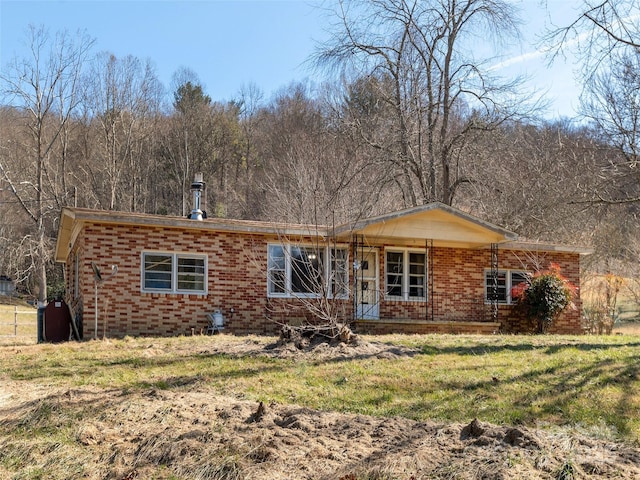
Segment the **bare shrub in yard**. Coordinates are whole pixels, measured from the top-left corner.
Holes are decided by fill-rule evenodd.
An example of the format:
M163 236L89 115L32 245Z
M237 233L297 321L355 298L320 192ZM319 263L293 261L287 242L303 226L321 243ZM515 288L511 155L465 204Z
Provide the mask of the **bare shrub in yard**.
M583 311L583 316L585 324L585 328L589 333L598 334L611 334L618 315L618 297L622 288L626 282L622 277L610 273L602 277L596 279L590 293L591 294L585 304Z
M267 283L269 294L269 302L268 313L270 320L280 324L280 343L293 343L299 350L320 343L339 344L352 344L356 338L345 320L347 315L345 304L349 296L348 265L349 252L346 246L338 244L335 238L321 239L317 231L308 233L311 240L284 235L279 236L279 245L269 244L267 261L258 266L261 270L267 272ZM277 318L283 316L288 318L297 307L299 318L293 322L281 323ZM285 299L286 305L279 303L279 299ZM291 307L292 300L299 306Z
M301 350L314 347L320 343L339 344L357 344L358 338L347 325L336 322L332 322L325 325L305 325L294 327L285 324L280 331L279 343L282 344L292 343L297 348Z

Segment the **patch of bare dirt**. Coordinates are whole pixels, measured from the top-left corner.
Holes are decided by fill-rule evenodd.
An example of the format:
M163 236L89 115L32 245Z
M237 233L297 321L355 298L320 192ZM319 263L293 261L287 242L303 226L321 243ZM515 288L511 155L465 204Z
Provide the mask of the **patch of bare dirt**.
M160 479L239 479L266 480L301 479L325 480L444 479L640 479L640 451L631 447L562 430L556 432L493 425L472 419L462 425L414 421L404 418L385 418L317 411L290 405L261 404L241 398L215 395L196 385L192 391L153 390L142 393L99 389L93 387L63 390L35 386L27 390L19 383L4 381L0 386L0 478L17 478L11 468L11 458L26 459L45 476L18 478ZM347 346L309 345L307 350L248 338L241 341L217 342L207 351L214 354L220 349L231 355L275 355L287 358L302 355L343 357L413 355L413 350L381 343L363 343ZM35 443L5 435L21 427L50 429L52 438L49 444ZM45 475L54 465L60 475Z

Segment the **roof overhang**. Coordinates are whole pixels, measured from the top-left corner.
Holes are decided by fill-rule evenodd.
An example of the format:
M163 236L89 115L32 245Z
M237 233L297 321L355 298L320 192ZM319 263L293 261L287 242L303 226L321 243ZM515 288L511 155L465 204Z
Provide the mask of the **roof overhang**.
M510 250L524 251L533 253L538 252L553 252L575 254L583 256L593 254L595 249L589 247L564 245L550 243L527 241L514 241L512 242L506 242L500 246L501 249Z
M58 232L54 257L56 262L65 262L71 249L72 244L75 239L73 233L74 225L75 225L73 212L66 208L63 208L58 229Z
M287 240L332 237L341 242L351 243L353 235L361 235L366 243L373 245L385 244L424 247L426 242L437 247L448 247L478 249L487 248L492 244L500 244L501 249L533 251L551 251L588 255L593 250L587 248L517 241L518 235L453 207L438 202L370 218L332 228L324 226L215 218L200 221L181 217L97 210L66 207L62 210L54 259L58 262L65 262L79 233L85 224L108 224L156 227L207 232L233 232L247 234L276 236Z
M327 227L323 226L257 221L239 220L220 218L214 218L201 220L195 220L182 217L110 211L66 207L62 209L55 252L55 262L65 262L76 239L84 224L91 224L126 225L167 228L203 232L233 232L260 235L269 235L290 239L316 237L326 238L327 234Z

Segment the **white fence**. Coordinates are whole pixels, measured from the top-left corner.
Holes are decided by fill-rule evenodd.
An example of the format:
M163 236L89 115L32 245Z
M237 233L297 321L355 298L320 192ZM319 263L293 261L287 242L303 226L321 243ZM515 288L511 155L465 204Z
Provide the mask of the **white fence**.
M0 306L0 340L11 340L30 341L37 342L37 309L26 310L25 307L13 306Z

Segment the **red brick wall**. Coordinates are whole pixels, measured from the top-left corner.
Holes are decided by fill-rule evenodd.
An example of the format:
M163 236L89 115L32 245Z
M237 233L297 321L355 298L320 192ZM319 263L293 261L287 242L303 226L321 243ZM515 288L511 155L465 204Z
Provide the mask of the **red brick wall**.
M82 255L82 261L80 269L82 300L73 303L83 310L85 338L93 337L95 312L94 285L91 261L95 262L107 276L110 272L112 263L118 265L118 273L99 287L98 299L99 313L98 336L151 335L190 335L193 328L198 333L207 326L206 313L221 309L229 330L238 333L260 333L274 330L272 322L267 321L265 268L259 263L265 260L266 238L220 233L196 233L173 229L137 226L87 225L83 236L77 243ZM141 264L143 251L150 251L206 254L208 258L208 295L160 293L147 293L141 291ZM73 283L73 263L74 249L67 262L67 292L71 291Z
M66 263L68 302L75 314L83 317L85 338L93 337L95 316L94 285L91 261L95 262L106 276L111 272L111 265L118 264L118 273L99 287L98 300L98 336L114 337L148 335L161 336L190 335L193 329L197 334L207 326L206 314L220 308L226 321L226 331L239 334L277 332L281 323L295 323L312 320L313 316L301 301L267 298L266 271L267 242L278 242L277 237L170 229L148 226L124 226L88 224L78 237ZM445 327L415 325L415 331L485 331L472 322L482 321L492 323L484 297L484 270L490 266L490 252L486 250L472 250L436 248L433 253L433 277L435 288L428 302L386 301L381 294L380 315L391 322L377 329L387 333L394 330L393 320L438 321ZM143 251L206 254L208 259L208 295L147 293L141 291L141 264ZM562 273L579 286L579 255L559 253L538 254L538 259L545 268L552 262L559 263ZM511 306L500 306L500 330L506 332L525 332L530 330L523 319L516 317ZM553 327L553 333L580 333L579 298L576 302L578 309L566 312ZM523 253L499 251L499 268L522 269ZM76 250L80 255L80 297L73 299L73 263ZM352 318L352 299L336 302L336 315L346 321ZM384 246L379 249L380 290L384 291ZM467 322L469 328L457 329L452 327L453 322ZM406 323L399 331L413 331ZM496 326L487 326L492 332Z
M451 331L451 322L457 322L463 326L466 322L493 322L491 306L485 302L484 282L485 272L491 265L491 254L489 250L479 249L474 250L436 247L430 256L431 265L428 273L433 275L433 289L427 301L402 301L385 298L385 246L380 246L379 251L380 318L397 322L381 323L377 326L371 326L371 322L364 322L370 331L399 332L405 333L412 328L404 321L412 320L436 322L430 325L415 324L415 332L430 331L428 332ZM580 256L576 254L553 252L528 252L499 250L498 258L499 270L524 270L532 272L539 268L546 269L553 263L559 264L562 273L573 285L580 286L579 267ZM535 327L512 305L501 305L498 312L499 330L506 333L525 333L534 331ZM551 333L582 333L580 319L581 302L578 294L574 302L575 307L564 312L551 329ZM464 330L472 333L478 329L469 323Z
M303 299L270 298L266 300L266 309L269 319L278 324L286 323L293 325L321 323L323 319L314 312L321 312L335 318L340 322L349 323L352 318L352 299L337 299L328 304L321 305L321 299Z
M225 319L225 331L240 334L278 332L281 323L298 323L303 320L313 321L311 313L299 300L267 298L266 271L267 243L278 241L277 237L270 237L210 232L197 232L141 226L86 225L66 262L68 299L74 310L83 317L85 338L92 338L95 330L95 306L92 261L98 265L106 277L111 271L111 265L118 265L118 273L98 287L98 336L116 337L149 335L156 336L191 335L192 330L199 334L207 325L206 314L217 309L221 310ZM208 259L208 295L141 292L142 253L146 251L206 254ZM80 298L73 299L73 263L76 250L80 252ZM350 300L336 302L336 312L344 322L351 318Z

